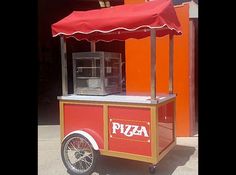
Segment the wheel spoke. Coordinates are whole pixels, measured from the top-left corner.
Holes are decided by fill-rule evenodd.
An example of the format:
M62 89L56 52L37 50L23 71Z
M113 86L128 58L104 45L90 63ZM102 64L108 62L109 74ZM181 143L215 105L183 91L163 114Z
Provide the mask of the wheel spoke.
M79 165L78 167L81 171L82 170L84 169L81 161L79 161L74 164Z
M77 150L74 145L73 142L70 142L69 145L70 146L75 150ZM69 146L69 148L70 148L70 147Z
M81 143L80 147L83 151L86 147L87 145L87 143L85 143L84 139Z
M85 163L86 167L86 169L91 167L92 163L93 162L89 162L84 158L80 160L83 161Z
M78 158L77 161L78 163L81 159L85 159L83 158L87 157L92 160L92 153L89 153L85 152L84 155Z
M81 149L80 145L82 141L83 142L81 139L77 139L76 142L76 146L77 150L80 150Z

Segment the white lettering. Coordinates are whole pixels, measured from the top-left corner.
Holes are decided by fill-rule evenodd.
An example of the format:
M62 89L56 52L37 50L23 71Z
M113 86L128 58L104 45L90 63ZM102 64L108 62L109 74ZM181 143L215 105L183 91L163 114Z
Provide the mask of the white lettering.
M147 131L145 127L143 126L140 127L142 128L138 131L141 133L141 136L143 132L144 133L144 137L149 137L147 133Z
M124 124L121 124L120 129L120 133L124 133Z
M133 136L133 132L131 130L132 125L126 125L126 129L124 133L124 135L128 136L129 137Z
M112 125L112 133L115 134L116 134L116 130L120 129L120 124L119 123L113 122Z
M142 134L138 132L138 130L139 126L135 125L133 125L133 134L136 135L140 135Z
M121 134L123 134L128 137L132 137L134 135L142 136L146 137L150 137L149 136L147 132L147 130L145 126L132 125L126 124L121 124L116 122L112 122L112 134L117 134L118 131Z

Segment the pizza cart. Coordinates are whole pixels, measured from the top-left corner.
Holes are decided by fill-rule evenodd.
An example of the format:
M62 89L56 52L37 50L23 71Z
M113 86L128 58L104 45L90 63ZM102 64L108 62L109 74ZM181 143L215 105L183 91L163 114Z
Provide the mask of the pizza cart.
M173 92L173 36L181 34L179 22L171 0L157 0L145 3L130 5L122 5L109 8L85 11L75 11L63 19L52 25L52 32L54 37L60 36L61 46L62 80L62 96L58 97L60 109L61 153L62 159L65 166L70 174L91 174L95 167L97 158L99 155L115 157L145 162L150 164L149 171L153 173L157 164L176 144L175 125L175 106L176 96ZM121 54L117 53L96 51L96 41L102 41L125 40L130 38L139 39L150 36L150 78L150 96L129 95L122 91L122 67ZM156 93L156 66L156 47L156 37L161 37L169 34L169 93L163 94ZM66 41L67 37L72 37L78 40L88 40L91 44L91 52L80 52L72 53L73 65L73 94L68 94L67 75L67 64Z

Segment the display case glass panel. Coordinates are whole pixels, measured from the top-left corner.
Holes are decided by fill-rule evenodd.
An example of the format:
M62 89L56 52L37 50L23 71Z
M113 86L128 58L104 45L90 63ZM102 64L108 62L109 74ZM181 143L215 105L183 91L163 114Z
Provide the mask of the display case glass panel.
M72 54L73 58L73 66L74 94L93 95L104 95L121 92L121 75L122 77L121 68L121 56L119 53L103 52L81 52Z

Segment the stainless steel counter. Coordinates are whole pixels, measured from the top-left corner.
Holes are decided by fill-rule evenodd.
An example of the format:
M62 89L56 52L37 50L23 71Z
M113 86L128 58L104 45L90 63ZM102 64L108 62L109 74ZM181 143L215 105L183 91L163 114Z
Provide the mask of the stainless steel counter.
M74 95L60 96L59 95L58 100L66 100L79 101L98 102L111 102L126 103L151 104L155 104L163 102L173 98L177 95L174 94L157 94L157 98L158 102L154 102L149 99L152 97L148 96L143 96L125 95L112 95L100 96L82 95L76 95L72 94Z

